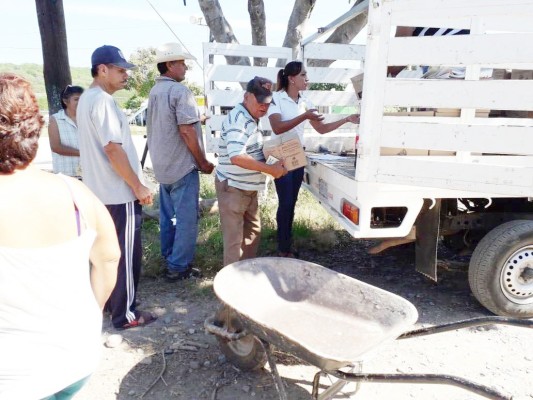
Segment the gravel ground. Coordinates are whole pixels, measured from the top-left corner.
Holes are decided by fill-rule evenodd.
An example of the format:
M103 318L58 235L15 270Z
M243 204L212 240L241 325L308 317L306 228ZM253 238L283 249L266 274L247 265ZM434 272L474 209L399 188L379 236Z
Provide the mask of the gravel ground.
M230 364L220 352L215 338L204 332L203 323L219 306L212 292L210 279L193 282L168 283L162 280L143 278L140 284L141 309L149 310L159 315L158 321L144 328L137 328L122 332L122 341L110 348L103 343L117 337L108 323L104 323L102 362L86 387L75 398L79 400L137 399L141 398L158 400L175 399L194 400L277 399L277 393L268 367L257 372L242 372ZM512 395L519 400L533 399L533 337L531 329L501 326L471 328L412 339L391 341L364 355L363 371L379 373L435 373L455 375ZM491 315L472 296L468 287L466 267L468 259L453 256L439 261L439 284L432 283L414 271L414 245L403 245L372 257L365 252L372 242L345 240L326 254L302 253L301 259L315 262L402 296L412 302L420 313L417 328L475 317ZM421 384L364 383L354 395L355 384L350 384L336 398L368 400L379 399L447 399L462 400L483 398L473 393L452 386ZM309 399L313 377L318 369L276 349L274 354L290 400Z

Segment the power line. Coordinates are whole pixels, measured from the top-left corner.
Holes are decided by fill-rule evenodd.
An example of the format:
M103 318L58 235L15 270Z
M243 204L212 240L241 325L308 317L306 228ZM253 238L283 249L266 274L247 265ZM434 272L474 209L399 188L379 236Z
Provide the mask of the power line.
M192 54L182 41L180 39L170 26L162 16L152 4L149 0L146 0L147 2L152 8L163 22L168 28L178 41L185 50L190 54ZM199 66L202 71L203 71L203 66L199 63L197 59L195 59L196 64ZM185 4L185 0L184 0L184 4Z

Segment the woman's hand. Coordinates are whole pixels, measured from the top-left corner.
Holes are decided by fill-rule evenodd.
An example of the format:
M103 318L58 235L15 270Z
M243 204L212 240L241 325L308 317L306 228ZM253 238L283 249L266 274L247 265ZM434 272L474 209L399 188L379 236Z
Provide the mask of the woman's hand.
M305 119L312 121L320 121L324 120L324 116L323 115L319 113L317 109L309 109L304 113Z
M348 122L354 123L355 124L359 124L360 122L360 115L356 114L353 114L346 117L345 116L345 121Z

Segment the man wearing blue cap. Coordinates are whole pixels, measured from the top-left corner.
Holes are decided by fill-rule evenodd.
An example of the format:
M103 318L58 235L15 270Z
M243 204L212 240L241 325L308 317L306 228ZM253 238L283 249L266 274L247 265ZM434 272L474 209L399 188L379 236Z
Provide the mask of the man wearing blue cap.
M143 184L142 171L136 150L132 140L127 118L112 97L113 93L124 88L128 78L128 70L136 67L125 59L121 51L117 47L105 45L93 51L91 61L93 82L80 98L77 113L77 119L79 135L80 159L83 181L99 198L106 206L114 221L121 249L121 257L118 269L117 283L106 305L106 309L111 313L112 322L115 328L122 329L145 325L156 319L149 313L135 310L136 290L140 275L142 251L140 233L142 206L152 204L152 195L149 189Z

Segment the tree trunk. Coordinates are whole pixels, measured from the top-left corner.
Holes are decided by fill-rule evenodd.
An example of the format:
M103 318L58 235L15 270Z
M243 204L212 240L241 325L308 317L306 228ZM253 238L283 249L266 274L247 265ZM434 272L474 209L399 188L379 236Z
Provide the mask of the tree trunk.
M265 13L263 0L248 0L248 10L250 17L252 37L252 45L266 46L266 17ZM267 66L268 58L260 58L256 57L258 58L254 58L254 66Z
M41 39L43 56L43 70L49 110L50 116L61 109L61 92L66 86L72 82L69 63L65 20L62 0L35 0Z
M302 33L314 7L316 0L295 0L292 12L290 17L286 34L283 43L283 47L288 47L293 49L294 58L297 58L299 54L299 45L302 38ZM280 68L284 67L288 60L279 59L275 66Z
M198 0L201 9L214 40L219 43L239 43L233 32L232 28L224 16L218 0ZM229 65L250 65L250 60L246 57L228 57L226 59Z
M365 12L337 27L325 42L328 43L332 43L349 44L367 23L368 15L367 10ZM328 67L336 60L321 60L315 59L308 61L308 66L313 67ZM357 0L352 8L363 1L364 0Z

